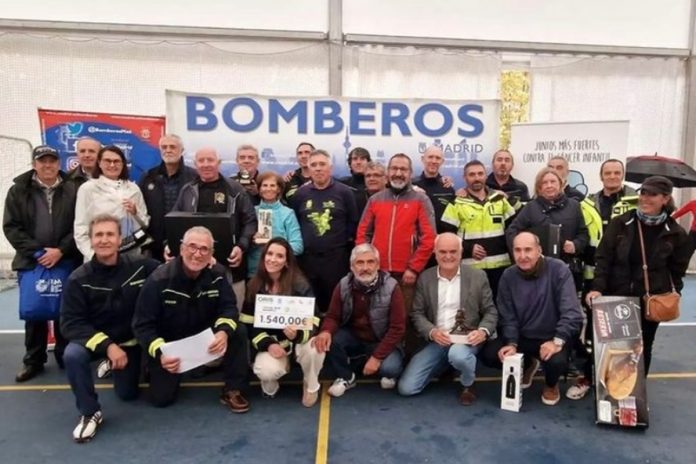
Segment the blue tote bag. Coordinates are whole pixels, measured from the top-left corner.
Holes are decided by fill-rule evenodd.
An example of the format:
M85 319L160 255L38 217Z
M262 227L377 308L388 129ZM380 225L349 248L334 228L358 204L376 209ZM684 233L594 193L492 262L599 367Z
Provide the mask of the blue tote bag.
M71 260L62 260L50 269L38 264L33 270L18 271L18 280L20 293L19 298L19 313L20 319L30 321L55 320L59 318L62 289L74 267Z

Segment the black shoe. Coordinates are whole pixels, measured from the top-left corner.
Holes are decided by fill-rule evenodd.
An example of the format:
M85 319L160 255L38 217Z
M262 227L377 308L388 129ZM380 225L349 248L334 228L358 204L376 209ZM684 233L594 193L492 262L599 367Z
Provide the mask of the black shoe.
M35 377L39 374L44 370L44 365L25 365L17 374L15 378L15 382L24 382L29 380Z

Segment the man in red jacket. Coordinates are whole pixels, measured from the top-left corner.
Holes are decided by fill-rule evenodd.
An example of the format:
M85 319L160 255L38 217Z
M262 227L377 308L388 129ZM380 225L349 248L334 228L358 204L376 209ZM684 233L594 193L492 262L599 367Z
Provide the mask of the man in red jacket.
M369 200L358 227L356 244L371 242L378 249L382 257L380 268L399 280L402 285L413 286L419 273L423 270L434 249L435 227L433 206L427 195L414 190L411 184L412 168L410 158L404 154L395 154L389 161L387 172L390 187L373 195Z
M416 279L425 268L434 249L435 229L435 222L433 206L426 194L415 191L411 185L412 171L411 159L404 153L392 155L388 165L387 172L389 187L371 196L360 221L357 233L356 244L372 243L382 256L380 269L390 273L399 283L403 294L406 311L410 314ZM411 349L411 341L416 339L407 335L407 352Z

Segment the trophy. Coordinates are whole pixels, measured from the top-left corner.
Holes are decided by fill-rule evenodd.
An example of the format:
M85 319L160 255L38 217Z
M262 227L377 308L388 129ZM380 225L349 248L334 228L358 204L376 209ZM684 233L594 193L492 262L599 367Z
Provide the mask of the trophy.
M257 213L257 232L254 238L254 242L259 245L267 243L272 237L272 211L264 209L259 209Z
M458 309L455 318L455 324L452 330L450 331L449 336L453 344L468 344L468 334L473 330L465 324L465 316L464 309Z
M239 183L246 188L248 186L254 182L250 174L247 170L243 169L239 172L238 181Z

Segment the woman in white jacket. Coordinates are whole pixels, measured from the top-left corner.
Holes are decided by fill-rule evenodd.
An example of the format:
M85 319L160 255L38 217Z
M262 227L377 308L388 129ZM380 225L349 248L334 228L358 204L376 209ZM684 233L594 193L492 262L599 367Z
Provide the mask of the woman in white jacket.
M98 154L94 178L83 184L79 189L77 195L75 214L74 233L75 241L86 262L92 258L93 252L89 236L89 225L93 217L103 214L113 215L121 220L122 247L129 241L134 240L134 234L139 237L147 227L149 223L149 217L142 193L136 183L129 180L129 176L126 157L120 148L112 145L102 148ZM140 254L140 246L132 248L133 253Z

